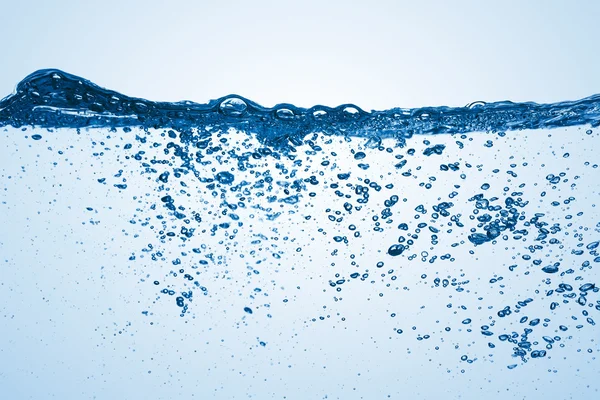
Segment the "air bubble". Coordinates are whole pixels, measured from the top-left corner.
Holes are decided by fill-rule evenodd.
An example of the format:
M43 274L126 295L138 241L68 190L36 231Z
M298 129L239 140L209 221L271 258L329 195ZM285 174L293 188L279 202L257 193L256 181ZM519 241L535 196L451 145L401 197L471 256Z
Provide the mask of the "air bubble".
M224 100L220 103L219 108L222 113L226 115L233 116L240 116L244 114L247 109L247 105L245 101L239 98L235 97L231 97Z

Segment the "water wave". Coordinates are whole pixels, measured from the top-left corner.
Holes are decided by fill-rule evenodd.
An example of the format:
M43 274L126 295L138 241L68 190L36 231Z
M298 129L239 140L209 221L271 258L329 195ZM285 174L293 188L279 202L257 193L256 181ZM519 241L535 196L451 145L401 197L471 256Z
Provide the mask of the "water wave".
M37 161L40 154L57 151L48 170L38 166L2 174L28 191L7 200L19 203L36 188L32 175L51 176L52 186L61 187L63 178L97 182L99 189L89 193L60 193L65 199L86 199L85 208L98 219L88 223L95 227L107 212L102 200L117 191L135 202L119 228L124 234L148 238L141 247L128 248L128 262L144 273L155 304L166 299L182 318L206 312L216 319L224 315L215 305L226 297L239 299L231 313L258 323L286 313L291 302L304 302L297 318L308 329L320 323L347 328L353 317L357 331L363 323L353 309L362 305L369 315L385 310L387 320L380 326L404 342L431 343L432 349L455 354L462 366L485 357L491 361L495 347L508 349L509 370L532 359L550 359L553 348L562 348L568 340L590 338L587 354L595 354L596 321L600 315L600 282L597 271L600 260L600 220L598 212L597 132L575 128L567 131L568 138L527 131L509 138L503 131L600 124L600 94L576 101L547 104L502 102L492 103L475 102L465 107L429 107L366 112L356 105L300 107L282 103L270 109L235 94L205 104L152 102L103 89L89 81L58 70L41 70L25 78L11 95L0 101L0 127L92 128L77 142L74 128L47 137L40 128L21 135L34 140L6 157L16 157L5 165L14 167L22 153ZM388 146L380 141L388 137L402 143L413 135L476 132L498 132L492 139L487 135L424 137L405 146ZM88 156L84 164L70 168L73 152ZM264 328L263 337L289 336ZM7 134L7 148L17 135ZM73 200L74 210L85 205ZM126 209L126 201L113 208ZM266 338L255 345L266 347ZM229 134L241 130L247 135Z
M392 138L403 140L417 134L463 133L488 131L497 132L527 129L552 128L589 124L593 127L600 125L600 94L579 100L545 104L531 102L517 103L505 101L491 103L475 102L463 107L451 107L393 108L388 110L367 112L352 103L333 107L318 105L308 108L297 107L291 104L279 104L272 108L267 108L239 95L230 95L202 104L187 101L175 102L156 102L124 95L115 91L102 88L86 79L55 69L44 69L31 74L18 84L14 93L0 101L0 126L36 126L48 128L115 127L136 126L150 128L172 128L182 131L201 126L236 128L256 134L263 142L273 144L301 141L306 135L316 132L329 134L383 139Z

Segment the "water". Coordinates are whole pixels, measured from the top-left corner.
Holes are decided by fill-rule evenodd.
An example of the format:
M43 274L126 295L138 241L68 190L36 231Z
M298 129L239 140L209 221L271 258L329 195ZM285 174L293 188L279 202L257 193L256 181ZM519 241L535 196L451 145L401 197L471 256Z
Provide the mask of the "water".
M457 398L556 397L598 393L596 380L600 302L598 273L600 229L598 163L600 96L554 104L477 102L463 108L437 107L366 112L354 105L301 109L285 103L269 109L234 94L203 105L190 102L160 103L131 98L55 69L35 72L18 85L15 93L0 102L2 200L0 247L4 264L2 287L5 356L0 382L16 391L9 382L34 378L37 388L20 389L24 397L171 398L175 396L211 398L430 398L452 392Z

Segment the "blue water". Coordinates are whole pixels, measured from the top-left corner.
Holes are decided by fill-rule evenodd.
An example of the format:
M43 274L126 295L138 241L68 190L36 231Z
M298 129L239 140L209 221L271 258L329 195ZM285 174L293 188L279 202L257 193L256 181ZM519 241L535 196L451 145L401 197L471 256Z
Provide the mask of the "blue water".
M87 80L56 70L40 70L24 79L13 94L0 101L0 127L5 127L6 159L31 150L29 165L16 169L5 160L1 174L5 182L22 181L43 204L70 200L69 210L79 209L86 221L63 224L92 230L106 218L112 242L124 241L115 262L136 273L136 279L119 278L118 282L130 295L115 302L135 303L136 313L153 320L140 331L175 316L186 321L209 321L233 314L229 328L252 330L251 348L278 348L277 339L285 329L277 321L291 319L295 334L334 336L347 325L382 344L373 355L403 347L406 358L415 352L448 373L464 374L476 364L501 362L504 370L536 368L557 372L556 364L540 364L543 360L562 359L583 352L593 364L598 348L600 214L596 206L599 191L597 156L600 95L554 104L477 102L462 108L430 107L366 112L353 104L305 109L284 103L268 109L235 94L203 104L189 102L161 103L129 97L97 86ZM5 183L2 201L7 225L9 213L35 217L32 207L16 213L18 184ZM16 240L8 234L1 239L7 253ZM49 187L65 186L72 190L49 195ZM109 253L117 245L95 239ZM127 323L114 323L119 335ZM98 329L110 335L108 326Z
M17 84L16 93L0 101L0 126L10 125L16 127L31 125L53 128L102 127L118 127L171 128L184 131L208 125L214 130L235 128L254 133L263 141L271 145L286 145L288 141L299 146L308 134L316 132L332 135L368 138L374 140L394 138L400 141L418 134L460 133L565 127L589 124L593 127L600 125L600 94L580 100L549 104L498 102L494 103L474 102L462 108L442 107L426 107L415 109L396 108L385 111L366 112L351 103L336 107L316 106L306 109L287 104L280 104L272 108L265 108L241 96L231 95L203 104L190 102L164 103L129 97L97 86L89 81L58 70L47 69L35 72Z

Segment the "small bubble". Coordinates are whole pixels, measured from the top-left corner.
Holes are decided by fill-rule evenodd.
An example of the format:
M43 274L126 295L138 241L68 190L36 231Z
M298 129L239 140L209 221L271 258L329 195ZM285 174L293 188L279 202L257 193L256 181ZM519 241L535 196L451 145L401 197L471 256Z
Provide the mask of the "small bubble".
M215 178L219 183L224 184L231 184L234 180L234 175L229 172L225 171L223 171L216 174Z

